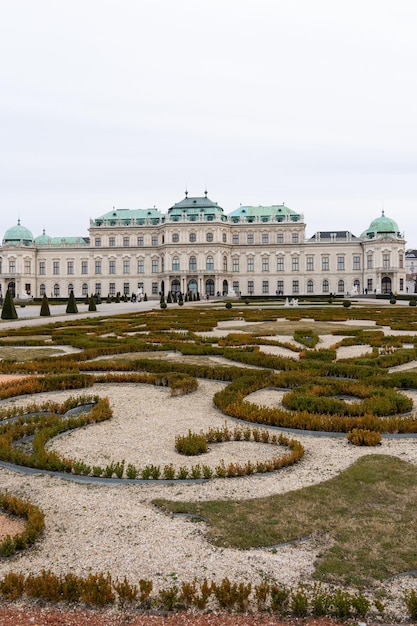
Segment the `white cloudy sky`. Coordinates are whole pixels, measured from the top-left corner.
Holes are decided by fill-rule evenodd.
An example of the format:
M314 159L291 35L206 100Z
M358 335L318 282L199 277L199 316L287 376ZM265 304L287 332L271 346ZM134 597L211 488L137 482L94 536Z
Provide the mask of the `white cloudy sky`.
M317 230L348 229L358 236L382 210L397 221L411 247L417 247L417 1L405 0L0 0L0 236L19 219L37 236L44 227L49 235L87 235L89 219L115 208L146 208L154 205L164 211L183 198L186 187L191 195L202 195L206 186L209 197L229 212L243 204L277 204L282 202L305 215L308 236Z

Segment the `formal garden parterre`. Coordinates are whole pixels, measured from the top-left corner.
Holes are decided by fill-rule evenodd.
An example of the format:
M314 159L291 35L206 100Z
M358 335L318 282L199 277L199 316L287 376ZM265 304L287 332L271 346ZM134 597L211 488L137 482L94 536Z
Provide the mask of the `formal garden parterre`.
M0 361L0 373L26 375L22 379L0 385L0 459L6 463L73 478L80 475L92 485L103 477L131 490L159 484L157 505L172 515L185 514L209 521L208 536L215 545L236 549L264 548L276 557L281 545L309 535L321 546L306 578L292 577L300 586L288 587L270 574L250 585L248 581L198 575L166 585L168 573L161 580L147 582L153 589L144 600L140 585L146 579L114 578L111 569L93 572L68 582L65 573L37 567L37 572L13 573L14 557L0 564L5 575L0 586L4 598L37 597L32 588L47 588L47 600L65 600L66 587L76 588L74 600L88 602L85 589L94 588L100 603L115 602L174 608L188 607L278 611L297 615L316 614L320 595L326 613L341 616L383 615L388 609L411 616L416 597L410 576L399 597L393 599L383 585L384 581L417 568L417 538L408 520L414 511L415 467L372 451L387 436L402 434L415 443L417 423L413 394L417 388L416 347L417 320L408 308L389 308L389 325L385 308L327 307L291 311L282 307L168 307L163 310L87 320L52 323L39 329L18 329L0 333L0 346L16 345L16 357ZM202 381L221 386L212 396L217 422L206 429L188 429L172 438L172 448L179 461L163 463L163 455L142 466L117 455L117 448L104 466L55 451L79 428L93 440L96 427L112 423L114 408L105 391L114 387L170 389L170 397L187 403L191 414ZM194 504L186 496L208 482L221 485L223 480L258 480L284 472L295 472L306 463L305 432L338 433L347 446L365 446L370 455L343 475L344 485L320 480L308 495L299 488L292 503L289 494L280 494L283 504L267 500L234 502L230 496L216 503ZM407 547L387 549L382 567L375 553L359 568L362 546L345 537L343 551L342 530L321 525L313 521L323 518L323 511L298 518L299 499L326 502L330 510L338 492L352 493L352 483L374 485L374 500L365 524L376 532L381 520L373 513L384 505L377 492L394 493L393 504ZM241 462L227 458L227 447L223 448L224 457L211 465L207 453L218 444L236 445L253 443L252 457ZM282 390L282 402L276 406L263 406L250 401L250 395L260 390ZM362 358L337 359L338 347L364 346ZM349 519L364 510L364 500L351 497L349 514L344 506ZM216 525L216 516L242 532L222 535ZM160 491L182 483L181 499L171 500ZM75 351L51 357L35 351L65 346ZM27 543L30 552L45 541L42 527ZM320 335L333 333L334 345L321 349ZM267 355L262 346L278 346L287 356ZM250 510L241 515L243 502L258 512L256 523ZM336 597L334 585L344 586L343 599ZM395 537L395 516L388 515L392 532ZM269 505L282 511L278 517L269 513ZM269 522L273 532L264 532L262 525ZM213 334L218 327L227 328L228 333ZM268 458L256 446L269 448ZM313 489L327 489L325 497ZM284 511L289 505L291 510L288 520ZM193 457L185 463L180 454ZM57 402L53 394L66 397Z

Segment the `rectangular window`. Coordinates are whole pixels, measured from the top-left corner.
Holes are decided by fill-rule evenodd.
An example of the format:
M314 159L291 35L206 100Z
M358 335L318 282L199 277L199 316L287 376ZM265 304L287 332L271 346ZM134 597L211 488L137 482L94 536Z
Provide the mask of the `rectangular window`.
M373 269L373 256L372 254L368 254L367 257L367 269Z
M282 257L278 257L277 260L277 271L281 272L284 271L284 258Z
M278 280L277 283L277 289L278 295L283 295L284 291L284 281L282 280Z
M130 243L130 239L129 236L124 236L123 239L123 246L125 247L129 247Z
M142 236L138 236L137 239L137 246L139 247L143 247L144 245L144 237Z
M110 260L109 263L109 274L116 274L116 261L114 260Z
M68 261L67 264L67 274L69 275L73 275L74 273L74 262L72 261Z
M88 274L88 261L83 260L81 263L81 273L85 275L86 274Z
M124 283L123 284L123 294L125 295L129 295L130 293L130 283L126 282Z
M307 256L306 263L306 270L309 271L314 271L314 257L310 256Z
M278 233L277 236L277 244L283 244L284 242L284 237L283 233Z
M138 259L138 263L137 270L138 273L144 273L144 259Z
M152 246L157 246L158 244L158 236L154 235L152 237Z
M100 295L101 295L101 287L102 289L101 283L96 283L95 286L95 294Z
M345 269L345 260L344 256L338 256L337 259L337 270L340 271L344 271Z
M292 283L292 289L293 293L299 293L299 282L298 280L294 280Z
M322 259L322 271L329 271L329 257L327 256L323 256Z
M114 282L110 282L112 283L109 283L109 295L111 296L115 296L116 292L116 284Z
M268 294L269 292L269 281L265 280L266 281L262 281L262 293L264 294Z
M262 271L264 272L268 272L269 270L269 259L267 258L263 258L262 261Z
M403 256L401 253L399 256L399 268L402 269L404 268L404 261Z
M123 260L123 273L125 274L129 274L130 272L130 260L125 260L127 259Z
M292 260L292 271L294 272L299 271L299 258L297 257L293 257Z
M254 281L250 280L247 284L248 288L248 294L251 295L254 293Z
M385 269L389 269L390 265L390 254L385 253L384 255L383 253L383 268Z
M239 235L237 234L233 234L232 239L232 243L236 245L239 244Z
M109 238L109 246L111 247L115 247L115 238L116 237L112 236L110 237Z
M173 243L178 243L179 241L179 235L178 233L174 233L172 236L172 239Z
M400 291L403 291L404 289L404 279L402 278L400 278L399 283L400 287Z
M373 290L373 279L369 278L371 279L367 279L367 288L368 292L372 292Z
M46 262L44 261L40 261L39 264L39 274L41 275L45 275L46 273Z
M24 273L26 274L30 274L31 272L31 261L29 260L25 260L24 265Z
M95 263L95 274L101 274L102 271L102 267L101 260L96 260Z
M138 290L142 290L143 292L144 287L144 283L142 282L138 282L137 285L138 286Z
M14 274L16 270L16 264L15 260L9 260L9 273Z
M232 285L233 291L237 294L239 294L239 281L233 281Z
M299 237L298 233L293 233L292 236L292 243L294 244L298 244L299 242Z
M174 257L172 261L172 270L175 271L180 271L180 262L178 257Z
M95 240L95 246L97 247L101 247L101 237L96 237Z
M158 293L158 283L156 282L152 282L152 295L157 295Z
M265 245L269 244L269 234L267 233L263 233L262 236L262 244Z
M53 261L53 274L55 275L59 275L60 273L60 265L59 261Z
M158 273L159 269L158 270L159 263L158 265L158 260L152 260L152 273Z
M254 270L254 259L252 258L248 258L247 261L247 271L249 272L253 272Z
M232 271L235 272L239 272L239 260L238 258L234 258L232 261Z
M360 256L358 255L354 255L353 258L353 270L360 270L361 268L360 260Z
M254 235L252 233L248 233L247 236L247 244L252 245L254 242Z

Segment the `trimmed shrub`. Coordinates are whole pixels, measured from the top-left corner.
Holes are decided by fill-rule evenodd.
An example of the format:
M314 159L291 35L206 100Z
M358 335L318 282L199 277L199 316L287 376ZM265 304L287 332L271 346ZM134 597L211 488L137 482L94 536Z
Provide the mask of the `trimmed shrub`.
M189 430L187 435L183 436L177 436L175 442L175 447L177 452L184 455L189 456L194 456L206 453L208 449L207 443L207 439L205 435L201 433L200 434L194 433L190 430Z
M96 311L97 311L96 303L93 295L91 293L91 295L88 302L89 305L88 310L93 312Z
M71 314L78 313L78 310L73 291L71 289L69 300L66 308L66 312L67 314Z
M351 303L352 304L350 300L344 300L343 303L343 307L347 308L351 307Z
M412 298L409 302L409 306L410 306L414 307L417 306L417 300L413 299Z
M390 304L394 304L392 305L396 304L397 301L395 297L391 297L393 298L390 298Z
M40 316L50 316L50 311L48 298L47 298L46 294L44 294L41 305L40 314Z
M227 302L225 306L225 308L230 309L232 308L232 304L231 302Z
M354 429L347 433L347 437L348 441L354 445L359 446L375 446L381 444L381 435L379 432L362 429Z
M3 306L2 311L1 318L5 320L11 320L18 319L18 316L15 307L12 295L10 289L7 289Z

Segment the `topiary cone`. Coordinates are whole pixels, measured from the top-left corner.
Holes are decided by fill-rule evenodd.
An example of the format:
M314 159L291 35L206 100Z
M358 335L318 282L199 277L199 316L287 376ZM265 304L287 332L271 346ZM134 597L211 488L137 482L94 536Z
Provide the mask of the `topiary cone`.
M40 316L50 316L50 311L48 298L47 297L44 293L41 305L40 314Z
M73 291L72 292L71 290L69 299L66 310L66 313L78 313L78 310Z
M13 300L13 298L10 290L7 289L3 305L1 318L7 320L19 319L18 317Z
M89 299L89 306L88 311L97 311L96 303L95 302L94 297L91 293L91 295Z

